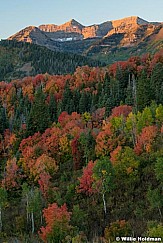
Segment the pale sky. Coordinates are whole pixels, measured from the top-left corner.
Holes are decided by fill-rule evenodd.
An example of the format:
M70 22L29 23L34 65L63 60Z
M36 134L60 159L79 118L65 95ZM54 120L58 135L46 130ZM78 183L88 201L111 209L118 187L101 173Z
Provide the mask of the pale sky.
M68 21L73 18L79 22L84 25L99 24L106 21L118 19L130 16L138 16L148 21L156 21L163 22L163 0L134 0L136 1L128 0L57 0L0 0L0 39L4 39L24 28L30 25L37 26L41 24L56 24L60 25Z

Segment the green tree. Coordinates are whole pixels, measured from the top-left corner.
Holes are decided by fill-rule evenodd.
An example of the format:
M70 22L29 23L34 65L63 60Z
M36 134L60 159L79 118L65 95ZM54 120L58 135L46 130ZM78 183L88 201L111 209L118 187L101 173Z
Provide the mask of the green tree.
M163 186L163 157L159 157L161 158L157 158L157 161L155 165L155 172L157 180L160 181L160 182Z
M112 166L108 158L109 157L104 157L98 160L97 161L93 169L93 178L94 178L96 182L95 185L99 185L98 189L100 194L102 195L103 205L104 212L105 218L107 213L106 197L106 193L110 193L114 187L113 180L114 177L112 176L114 175Z
M163 103L163 84L162 86L163 82L163 63L158 62L154 67L151 74L150 86L152 94L152 99L157 101L155 102L157 103Z
M24 183L22 186L22 195L26 202L26 216L27 226L30 222L31 224L31 232L34 233L35 231L36 219L38 218L40 219L40 223L42 223L42 202L40 190L37 188L31 188L26 184L28 183Z
M64 89L62 103L62 111L66 111L70 114L73 110L72 105L72 100L71 102L72 98L72 93L70 89L69 83L67 82Z
M85 92L82 92L79 102L79 113L81 114L85 112L86 110L87 112L87 108L88 102L87 97Z
M57 122L57 103L53 94L50 95L49 109L49 113L51 122Z
M150 81L148 77L147 78L147 74L144 70L138 79L137 84L137 99L138 109L141 110L146 106L150 105L152 98L152 94L151 90Z
M4 107L1 105L0 106L0 134L3 134L4 130L8 127L8 120L6 115L6 111Z
M7 192L4 188L0 187L0 233L2 230L3 226L2 215L2 211L5 206L7 202Z
M43 132L50 124L50 118L48 106L46 103L45 98L45 96L41 88L38 88L38 89L35 94L34 99L33 105L32 105L27 122L27 135L31 135L35 133L36 132Z

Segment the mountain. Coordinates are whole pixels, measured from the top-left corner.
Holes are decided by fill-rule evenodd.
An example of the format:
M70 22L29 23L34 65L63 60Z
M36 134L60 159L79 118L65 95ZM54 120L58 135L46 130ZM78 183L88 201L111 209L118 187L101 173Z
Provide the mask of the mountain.
M43 46L41 46L31 43L18 42L13 40L4 40L0 42L0 81L4 80L8 80L20 78L31 75L35 75L39 73L60 74L65 74L74 72L77 67L86 65L91 66L99 66L102 64L99 62L76 54L59 52L57 51L53 51ZM25 39L30 41L30 38L34 36L34 32L36 35L40 33L38 29L32 27L33 31L30 36Z
M73 19L61 25L49 24L41 25L37 27L31 26L24 29L19 32L8 38L10 40L14 40L33 43L39 45L48 47L49 49L61 51L65 52L70 52L79 54L102 60L109 63L115 61L123 59L127 59L129 55L134 54L138 55L144 53L148 50L150 52L154 52L163 47L163 24L156 22L149 22L137 16L131 16L119 20L107 21L103 23L99 24L95 24L90 26L85 26ZM127 55L124 55L124 50Z

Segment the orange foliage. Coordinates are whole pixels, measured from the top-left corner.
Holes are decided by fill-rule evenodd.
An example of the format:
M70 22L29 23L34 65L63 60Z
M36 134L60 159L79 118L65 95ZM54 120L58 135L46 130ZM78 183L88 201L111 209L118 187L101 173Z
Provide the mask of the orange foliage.
M121 146L117 146L117 148L113 150L110 154L110 161L112 162L113 166L116 162L122 149L122 147Z
M105 156L106 155L112 151L114 147L113 134L111 127L111 123L108 123L103 126L105 127L103 127L101 132L99 132L98 136L97 134L96 143L96 154L99 155Z
M48 194L50 187L51 189L51 185L50 181L51 177L48 173L44 172L40 174L39 178L38 183L40 187L40 189L42 193L45 198L48 198Z
M110 117L108 118L110 119L114 117L118 117L122 115L126 118L132 110L132 107L127 105L123 105L116 107L112 109L112 113Z
M18 175L18 170L19 168L16 162L16 158L15 158L8 160L6 166L5 170L6 170L4 178L2 181L2 186L6 188L8 190L9 190L16 187L16 188L19 187L18 180L20 177L20 175Z
M88 194L86 195L90 195L97 192L97 191L94 187L93 189L93 184L95 181L93 177L93 169L96 163L97 162L89 161L88 165L84 168L83 169L83 174L81 178L78 178L78 179L80 183L80 184L77 189L78 194L79 193L83 193L81 192Z
M153 142L154 142L154 138L156 137L157 133L157 127L153 125L154 126L148 126L143 128L141 134L138 136L137 141L137 142L134 149L135 153L139 155L144 151L146 151L148 153L151 151Z
M64 227L68 228L68 222L70 221L70 217L71 213L67 211L67 207L65 203L63 206L59 207L58 206L56 203L53 203L43 210L43 215L45 219L46 225L45 227L41 227L39 234L41 238L44 242L47 242L47 238L52 234L53 234L53 229L56 227L54 226L60 224L60 227Z

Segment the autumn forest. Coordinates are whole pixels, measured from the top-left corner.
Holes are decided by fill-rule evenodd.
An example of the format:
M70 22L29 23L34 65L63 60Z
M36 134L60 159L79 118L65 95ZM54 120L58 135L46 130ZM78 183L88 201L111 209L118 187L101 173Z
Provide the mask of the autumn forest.
M34 242L61 243L101 242L110 243L115 242L116 237L125 236L140 236L163 237L163 83L163 51L153 55L149 54L131 57L126 61L117 62L103 67L78 66L74 72L54 75L47 73L24 77L0 82L0 236L1 242Z

